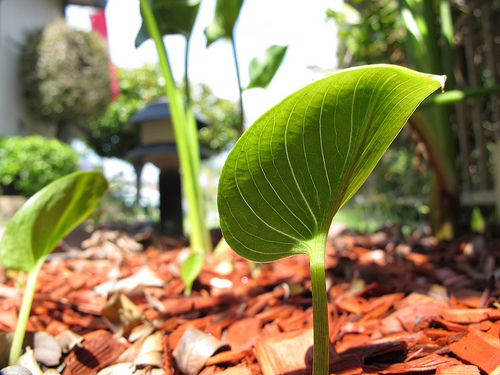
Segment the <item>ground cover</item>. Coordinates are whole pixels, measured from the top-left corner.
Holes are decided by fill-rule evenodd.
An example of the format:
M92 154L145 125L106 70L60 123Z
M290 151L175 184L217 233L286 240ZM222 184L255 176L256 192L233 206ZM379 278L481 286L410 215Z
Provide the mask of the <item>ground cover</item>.
M51 367L62 374L137 374L141 373L236 374L310 374L312 362L312 304L310 275L307 256L296 256L266 264L250 263L223 246L209 256L189 298L183 295L184 286L180 278L180 264L187 254L185 241L158 236L134 237L125 232L99 230L77 247L63 246L44 265L39 275L28 331L43 331L56 337L69 330L78 336L77 343ZM500 241L492 235L468 235L445 243L419 231L405 237L394 227L368 235L340 230L330 236L326 253L327 283L331 349L330 371L337 374L401 374L412 373L465 374L494 373L500 365L500 311L497 304L499 292L495 278L495 259L500 249ZM15 272L1 270L0 275L0 332L14 331L21 297ZM193 333L192 328L217 339L212 349L197 356L207 336L191 340L185 332Z

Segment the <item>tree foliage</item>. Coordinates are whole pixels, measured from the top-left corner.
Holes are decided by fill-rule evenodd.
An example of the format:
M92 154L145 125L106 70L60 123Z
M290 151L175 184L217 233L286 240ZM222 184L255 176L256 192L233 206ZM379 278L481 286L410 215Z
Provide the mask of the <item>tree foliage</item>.
M107 48L103 39L97 34L74 29L67 25L64 20L58 20L43 28L34 30L28 33L20 54L20 76L23 94L28 114L34 118L50 123L73 122L82 123L103 113L111 99L109 60Z
M145 66L134 70L129 70L118 68L117 71L120 89L120 94L116 100L110 104L103 114L89 123L89 129L86 140L89 146L99 155L105 157L112 157L123 158L127 152L136 147L139 143L138 135L135 129L127 123L130 117L150 103L161 97L164 91L161 83L158 78L158 72L156 68L152 66L146 65Z
M388 63L402 65L407 65L404 46L406 34L400 15L398 0L378 0L374 1L360 0L353 0L343 3L342 9L338 12L328 8L327 14L336 20L339 26L338 36L341 41L338 47L339 68L344 68L352 66L379 63Z
M55 139L48 139L38 135L34 135L26 137L8 137L0 138L0 184L3 194L18 195L29 197L53 181L61 177L78 170L78 166L79 154L68 145Z
M201 114L208 122L209 126L200 129L199 134L200 143L213 152L217 153L227 149L231 145L235 143L239 136L240 118L239 108L238 104L215 96L208 86L201 84L193 90L193 108L195 112Z
M118 75L121 95L109 106L104 114L90 123L87 139L87 144L101 156L123 158L128 152L139 144L137 129L127 123L130 117L150 103L164 95L163 83L157 67L147 65L133 70L118 69ZM195 111L208 121L209 126L200 130L200 142L213 152L219 152L235 142L238 136L239 114L237 104L223 99L217 98L205 84L193 88L193 106Z

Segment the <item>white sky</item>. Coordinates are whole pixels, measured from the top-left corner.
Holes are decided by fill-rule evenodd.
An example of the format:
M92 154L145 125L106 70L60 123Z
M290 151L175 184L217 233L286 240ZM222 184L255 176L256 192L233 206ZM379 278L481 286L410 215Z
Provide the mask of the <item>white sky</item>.
M336 27L332 20L327 21L326 8L339 8L341 0L316 0L312 1L296 0L246 0L243 6L235 36L243 87L249 83L248 66L252 58L263 53L266 48L274 44L290 45L284 62L268 89L252 89L244 92L244 103L247 116L247 124L251 124L261 114L284 97L318 77L309 67L318 67L322 69L333 69L336 65ZM192 82L206 83L213 91L215 95L236 101L238 97L236 76L232 53L229 42L221 41L215 43L207 49L203 30L212 22L215 5L215 0L203 0L193 34L190 51L190 68L189 75ZM154 43L150 40L137 49L134 46L134 40L141 23L139 8L139 0L108 0L106 11L111 59L117 66L130 69L158 61ZM180 36L170 36L165 38L167 48L175 77L180 80L184 73L184 38ZM89 8L70 6L67 13L68 22L73 26L90 29L90 22L88 16Z
M289 45L284 61L267 90L255 88L244 92L243 100L247 126L252 123L269 108L294 91L322 76L320 69L335 69L337 62L336 57L337 29L333 21L326 18L327 8L339 9L342 0L247 0L243 5L235 32L235 39L243 88L249 83L248 68L251 59L263 53L266 48L274 44ZM215 7L215 0L203 0L192 37L190 51L190 80L194 83L206 83L218 97L238 101L238 89L232 52L229 41L219 41L206 48L206 40L203 31L212 21ZM156 63L158 59L154 44L150 39L137 49L134 45L135 38L141 24L139 0L108 0L106 11L110 53L111 59L115 65L128 69L136 68L148 63ZM180 36L167 36L165 41L175 78L181 80L184 74L184 38ZM89 12L93 10L87 7L69 6L66 14L69 24L75 27L90 30ZM107 167L111 169L121 168L108 162ZM155 175L154 171L145 171L146 174Z

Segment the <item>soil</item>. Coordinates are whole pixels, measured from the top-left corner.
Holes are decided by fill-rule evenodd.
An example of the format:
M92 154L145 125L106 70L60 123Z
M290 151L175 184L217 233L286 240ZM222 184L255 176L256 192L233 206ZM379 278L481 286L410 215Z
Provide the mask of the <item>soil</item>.
M123 231L99 230L75 248L64 243L52 254L40 273L28 331L43 331L55 336L68 331L81 336L78 343L53 366L61 374L95 374L105 368L108 374L126 373L110 366L117 363L126 363L133 367L128 373L189 373L239 375L310 374L312 358L312 296L307 256L296 256L267 264L252 264L222 245L208 257L190 296L184 296L184 286L180 278L180 265L189 252L186 240L144 234L134 237ZM397 228L389 228L370 235L338 230L331 234L326 251L326 266L331 342L330 371L336 374L485 374L500 373L500 311L498 301L500 286L497 281L495 260L500 251L500 240L487 234L470 234L445 243L421 231L404 238ZM0 269L0 332L14 331L21 297L16 273ZM179 345L185 333L194 328L217 339L213 350L200 359L193 354L200 348L188 339ZM187 369L179 358L187 353L189 362L197 361L198 369ZM159 341L155 349L144 348L151 336ZM214 233L214 243L218 243L221 234Z

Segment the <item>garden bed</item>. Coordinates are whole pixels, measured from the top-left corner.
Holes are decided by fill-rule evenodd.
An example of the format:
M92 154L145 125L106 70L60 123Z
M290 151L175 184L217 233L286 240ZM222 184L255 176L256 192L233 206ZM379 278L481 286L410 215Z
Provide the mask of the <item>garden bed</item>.
M98 231L78 249L70 248L52 254L39 275L28 331L44 331L55 336L68 330L84 338L61 358L61 364L54 366L62 374L94 374L107 367L107 373L134 374L153 372L172 374L181 373L176 359L187 351L191 355L197 351L196 344L188 341L188 348L179 349L179 343L187 330L194 328L222 341L219 349L198 360L201 374L310 374L312 359L312 304L309 266L307 256L296 256L267 264L252 264L222 246L208 257L190 297L183 296L184 288L179 276L180 264L187 254L186 241L157 236L139 244L124 232ZM491 373L500 366L500 310L496 308L499 291L493 278L500 241L480 235L473 235L449 242L441 242L420 232L404 239L395 228L368 235L345 232L331 238L327 245L326 259L331 341L330 370L337 374L397 374L414 373L467 374ZM13 273L2 271L0 275L0 331L14 331L21 296ZM159 346L149 352L145 348L148 337L157 339ZM120 369L108 367L118 362L125 363Z

